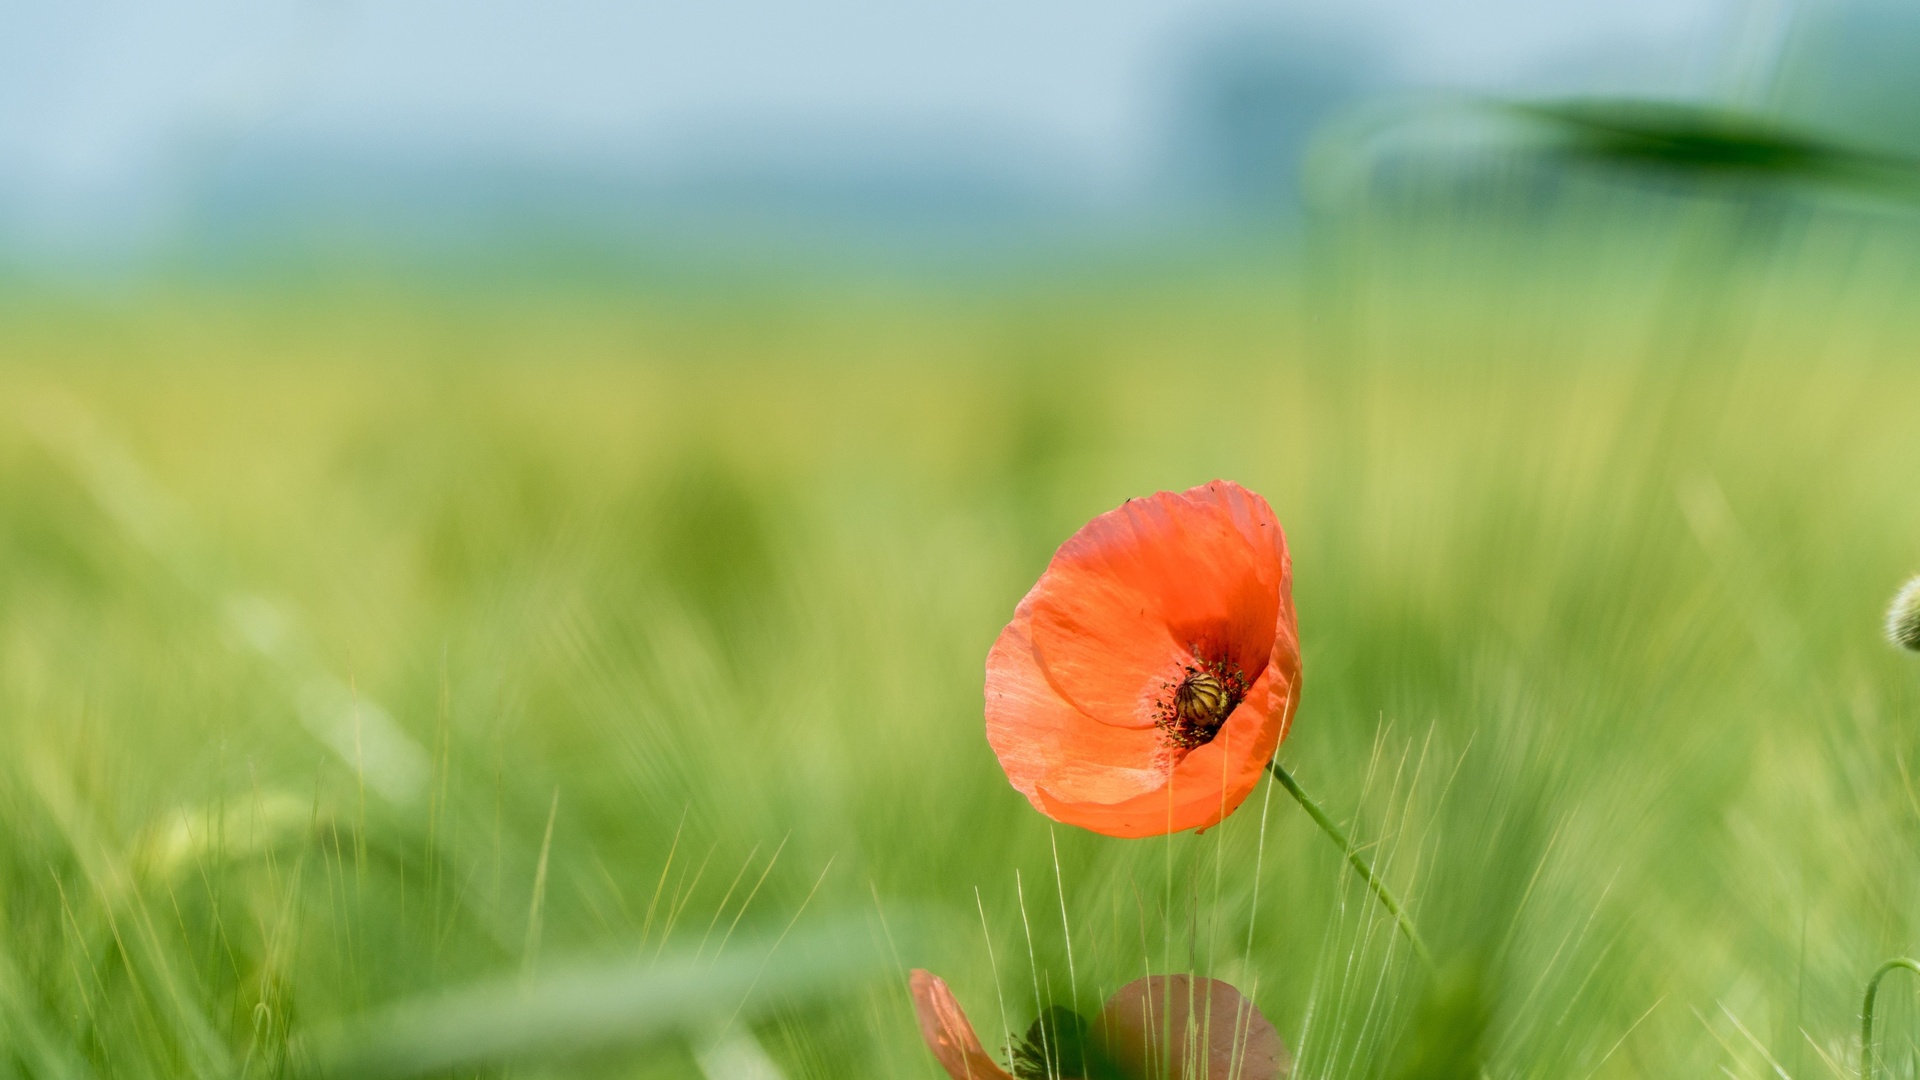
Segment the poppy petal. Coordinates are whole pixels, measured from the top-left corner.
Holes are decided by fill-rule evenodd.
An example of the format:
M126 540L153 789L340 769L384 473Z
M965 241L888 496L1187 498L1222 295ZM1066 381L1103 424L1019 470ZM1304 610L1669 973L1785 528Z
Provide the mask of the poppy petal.
M1297 659L1290 680L1275 665L1256 683L1213 740L1187 753L1169 775L1160 776L1154 786L1120 800L1101 801L1074 797L1076 792L1062 785L1043 784L1031 801L1049 817L1111 836L1129 838L1156 836L1176 831L1210 828L1235 810L1257 786L1271 757L1289 729L1296 696L1288 692L1297 681Z
M1298 680L1299 648L1296 616L1291 595L1291 561L1283 530L1270 505L1258 495L1234 483L1217 480L1186 492L1189 499L1208 501L1224 509L1249 543L1259 550L1270 555L1278 569L1277 587L1279 604L1274 651L1274 662L1289 657L1292 667L1292 680Z
M1259 785L1269 761L1292 725L1299 664L1295 660L1290 679L1278 664L1268 669L1209 743L1193 749L1156 786L1124 799L1077 799L1072 789L1044 784L1033 802L1047 817L1122 838L1140 838L1195 828L1211 828L1233 813Z
M1247 997L1225 981L1181 975L1143 977L1120 989L1106 1004L1096 1025L1096 1036L1117 1065L1130 1076L1166 1076L1176 1080L1280 1080L1291 1074L1292 1060L1280 1035Z
M986 727L988 739L1014 787L1044 812L1036 794L1042 783L1079 801L1114 802L1163 785L1164 773L1154 760L1161 744L1158 730L1116 728L1096 722L1061 698L1040 669L1027 629L1027 608L1024 604L990 651L986 684Z
M1228 481L1216 480L1190 490L1184 494L1190 501L1210 503L1226 511L1237 529L1255 548L1271 552L1284 569L1290 565L1282 529L1270 506L1264 499L1243 487Z
M1096 517L1063 545L1031 593L1032 637L1043 670L1062 696L1096 719L1115 726L1150 727L1159 719L1157 705L1198 655L1238 670L1251 682L1266 665L1277 623L1281 567L1271 547L1257 548L1237 524L1232 509L1212 499L1162 492Z
M910 974L910 987L922 1035L933 1054L953 1080L1015 1080L1012 1076L997 1065L983 1047L959 1004L945 981L923 969L913 969Z

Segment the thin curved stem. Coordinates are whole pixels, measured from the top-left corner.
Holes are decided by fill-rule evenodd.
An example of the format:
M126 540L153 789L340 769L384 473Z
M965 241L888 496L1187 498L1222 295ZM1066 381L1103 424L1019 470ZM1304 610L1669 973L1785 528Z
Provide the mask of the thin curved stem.
M1346 835L1276 758L1268 763L1268 768L1273 776L1299 803L1319 827L1342 851L1348 862L1367 884L1385 908L1396 918L1399 928L1407 938L1417 956L1430 968L1435 963L1431 953L1398 900L1361 855Z
M1868 981L1863 1003L1862 1018L1862 1061L1861 1072L1862 1080L1872 1080L1874 1074L1873 1051L1873 1025L1875 1004L1880 982L1889 972L1904 969L1920 975L1920 961L1904 957L1897 957L1886 961L1877 968Z

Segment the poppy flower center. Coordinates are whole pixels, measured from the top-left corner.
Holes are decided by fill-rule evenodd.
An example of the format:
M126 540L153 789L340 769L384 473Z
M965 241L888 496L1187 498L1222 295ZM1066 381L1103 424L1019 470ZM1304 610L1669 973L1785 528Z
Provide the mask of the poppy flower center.
M1198 660L1185 668L1185 674L1161 708L1157 724L1165 733L1170 746L1188 751L1212 741L1227 718L1244 698L1248 687L1247 681L1238 668L1221 662Z

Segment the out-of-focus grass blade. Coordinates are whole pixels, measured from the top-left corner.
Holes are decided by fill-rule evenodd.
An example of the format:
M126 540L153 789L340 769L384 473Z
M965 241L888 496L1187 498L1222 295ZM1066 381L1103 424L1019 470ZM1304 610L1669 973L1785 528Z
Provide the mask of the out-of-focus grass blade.
M686 948L653 961L581 965L538 976L509 978L396 1003L374 1014L312 1035L297 1056L304 1059L304 1075L318 1077L393 1078L642 1043L754 1014L756 1003L782 997L821 994L881 975L894 966L867 923L849 920L741 942L718 958L701 959Z
M79 401L56 392L32 395L20 413L26 427L58 459L64 461L103 511L177 578L220 608L238 639L280 673L305 727L378 794L403 806L422 792L429 769L428 754L385 709L328 669L301 631L303 621L296 611L240 587L228 559L196 525L185 504L163 487L132 452L115 440Z
M1599 161L1694 175L1714 175L1863 184L1920 197L1920 161L1857 148L1810 132L1795 130L1763 116L1723 108L1676 102L1597 100L1510 105L1519 116L1548 125L1569 154Z
M1521 102L1452 97L1426 97L1368 102L1336 117L1316 134L1303 168L1303 190L1310 205L1336 210L1347 204L1385 158L1396 157L1430 164L1433 157L1510 152L1516 148L1573 165L1603 166L1691 183L1740 183L1750 188L1796 186L1844 188L1892 199L1920 201L1920 159L1858 146L1815 130L1794 127L1762 114L1691 102L1603 99Z

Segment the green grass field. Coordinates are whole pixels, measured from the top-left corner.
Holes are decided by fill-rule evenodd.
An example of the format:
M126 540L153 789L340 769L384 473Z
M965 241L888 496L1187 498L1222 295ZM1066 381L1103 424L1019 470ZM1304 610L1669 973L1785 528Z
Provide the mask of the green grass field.
M1211 972L1251 992L1294 1049L1297 1077L1853 1077L1861 991L1874 964L1920 946L1920 661L1884 644L1880 612L1920 559L1920 378L1912 240L1883 222L1626 201L1518 225L1464 212L1436 224L1386 215L1320 236L1304 269L1233 263L1171 275L1080 274L965 286L745 285L696 289L145 288L109 300L18 294L0 310L0 1074L39 1077L431 1075L807 1078L939 1076L915 1029L904 970L923 965L949 978L991 1046L1048 1000L1090 1006L1147 971ZM1289 531L1305 656L1305 701L1280 755L1393 881L1442 960L1429 975L1297 805L1266 788L1206 835L1122 842L1050 824L1006 784L981 733L984 653L1059 541L1124 498L1220 476L1266 494ZM1920 1013L1898 975L1883 996L1884 1062L1913 1077Z

